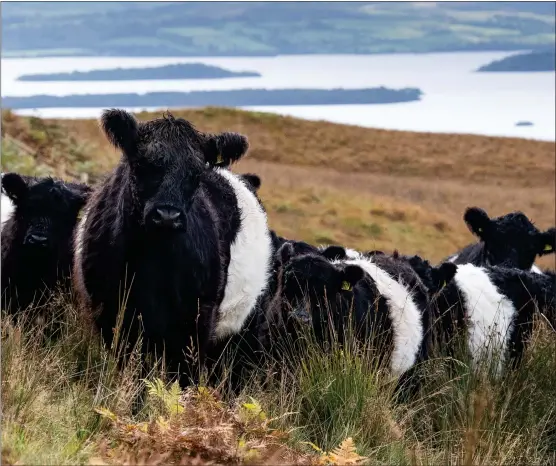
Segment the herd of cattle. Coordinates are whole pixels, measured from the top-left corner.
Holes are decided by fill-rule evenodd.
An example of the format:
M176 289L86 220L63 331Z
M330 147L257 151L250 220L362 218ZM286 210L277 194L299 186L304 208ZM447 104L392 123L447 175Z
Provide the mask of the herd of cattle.
M497 355L497 372L518 362L529 339L535 314L541 315L556 327L555 272L534 267L536 257L555 252L556 228L541 232L520 211L491 219L481 208L468 208L463 219L479 240L434 266L421 257L375 251L362 252L339 246L317 246L281 237L268 228L266 211L257 194L261 181L257 174L233 174L228 168L248 151L247 138L237 133L208 134L199 131L187 121L166 114L161 118L140 123L126 111L112 109L104 112L99 122L106 137L122 154L119 164L96 186L8 173L2 174L2 202L1 263L2 309L16 314L47 300L51 291L60 286L74 291L80 306L109 347L118 326L132 343L142 330L143 354L164 351L168 371L178 373L182 386L196 381L198 364L212 365L228 345L235 345L255 366L275 345L277 338L295 338L299 325L311 327L318 342L326 342L334 334L340 340L349 326L365 346L381 348L377 357L396 377L407 373L415 364L429 359L439 345L447 351L462 330L472 362ZM187 357L192 351L198 356L195 364ZM118 311L123 312L123 321L117 325Z

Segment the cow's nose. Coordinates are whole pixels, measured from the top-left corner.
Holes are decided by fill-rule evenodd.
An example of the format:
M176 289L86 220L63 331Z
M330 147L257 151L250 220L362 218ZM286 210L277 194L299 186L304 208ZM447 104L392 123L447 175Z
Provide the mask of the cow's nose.
M46 245L48 239L47 236L42 235L38 234L31 234L27 236L26 241L27 244L30 244L42 246Z
M151 220L154 225L171 228L179 228L182 224L181 220L182 214L180 210L172 207L166 206L161 207L156 207L152 215Z

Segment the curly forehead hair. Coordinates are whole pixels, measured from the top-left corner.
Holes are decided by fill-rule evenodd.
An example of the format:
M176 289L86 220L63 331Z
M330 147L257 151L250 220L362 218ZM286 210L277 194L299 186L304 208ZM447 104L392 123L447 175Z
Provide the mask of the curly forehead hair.
M201 142L204 137L203 133L197 130L193 124L182 118L176 118L169 112L165 112L162 117L139 123L140 142L147 142L153 139L162 139L173 143L187 140L188 142L195 141Z

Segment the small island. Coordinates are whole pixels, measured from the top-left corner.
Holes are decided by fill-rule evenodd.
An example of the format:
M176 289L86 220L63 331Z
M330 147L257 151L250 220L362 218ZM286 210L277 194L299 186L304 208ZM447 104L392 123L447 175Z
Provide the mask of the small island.
M259 73L252 71L242 71L236 72L215 66L207 65L200 63L189 63L187 64L174 64L156 67L132 68L119 68L99 70L94 70L83 72L77 71L66 73L32 74L23 75L18 78L19 81L101 81L164 80L187 79L216 79L240 77L261 77Z
M519 121L515 123L516 128L517 127L528 126L533 126L533 123L529 121Z
M538 51L514 55L498 60L492 62L479 68L477 72L548 72L556 70L556 50L546 50L544 51Z
M166 92L155 92L143 94L132 93L124 94L95 94L60 96L44 95L37 95L25 97L2 97L2 107L15 109L44 108L69 108L73 107L88 108L111 107L184 107L223 106L237 107L246 106L278 106L311 105L368 104L385 104L418 101L422 95L422 90L415 88L391 89L383 87L360 89L279 89L275 90L259 89L249 89L218 91Z

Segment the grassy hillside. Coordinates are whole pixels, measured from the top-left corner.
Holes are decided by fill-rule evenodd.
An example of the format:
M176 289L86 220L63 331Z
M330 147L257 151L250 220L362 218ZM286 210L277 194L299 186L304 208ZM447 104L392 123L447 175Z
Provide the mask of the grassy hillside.
M248 135L250 143L249 155L234 170L259 172L263 181L261 193L269 212L270 224L282 234L312 242L339 243L360 248L384 248L424 254L434 260L439 260L474 239L461 219L466 206L479 205L493 216L516 210L523 210L543 229L554 224L555 143L508 138L498 138L468 135L430 134L369 129L323 122L313 122L268 114L227 109L207 108L199 110L178 111L174 113L189 119L201 129L208 131L234 130ZM102 135L94 120L42 120L35 118L20 118L5 112L2 119L3 137L3 168L32 172L37 166L39 171L77 178L85 174L93 178L112 168L119 156ZM24 151L36 155L36 159L15 155ZM154 114L138 114L141 119L153 118ZM550 265L554 260L546 258L541 264Z
M146 385L138 377L136 358L120 373L115 367L112 350L104 350L77 312L70 296L55 297L50 306L30 314L30 322L1 319L2 464L212 464L244 463L271 464L356 464L360 456L371 459L371 464L429 465L510 464L550 464L556 454L556 334L541 320L521 367L497 382L470 374L465 354L457 365L439 355L423 367L426 382L418 399L409 404L396 404L392 397L392 381L375 365L372 352L364 352L354 344L325 354L309 341L304 361L262 368L265 374L276 374L264 388L254 380L239 397L227 397L223 385L180 390L156 384L157 369L149 375L150 390L144 410L136 414L131 408L136 392ZM258 173L262 178L261 195L267 209L271 226L283 235L314 242L339 243L357 248L394 249L438 260L473 240L461 218L466 205L481 205L493 216L521 208L543 229L554 224L555 143L463 135L443 135L376 130L227 109L209 108L176 112L205 131L236 130L249 136L250 154L233 170ZM55 175L66 178L95 180L114 165L119 155L108 145L94 120L46 120L18 117L6 111L2 115L2 170ZM554 267L554 258L545 258L540 265ZM141 120L155 115L139 114Z
M7 2L2 8L2 56L33 56L50 55L175 56L260 55L330 53L413 53L468 50L509 50L532 49L553 44L555 31L553 3L529 2L362 2L319 2L297 3L273 2L224 2L209 5L198 2L112 2L108 4L97 2L67 2L63 6L54 2L28 2L16 4Z

